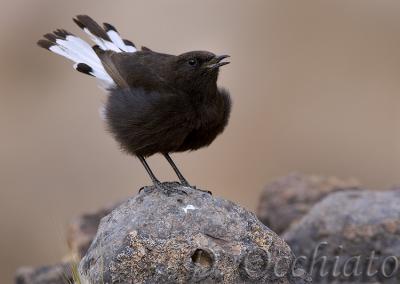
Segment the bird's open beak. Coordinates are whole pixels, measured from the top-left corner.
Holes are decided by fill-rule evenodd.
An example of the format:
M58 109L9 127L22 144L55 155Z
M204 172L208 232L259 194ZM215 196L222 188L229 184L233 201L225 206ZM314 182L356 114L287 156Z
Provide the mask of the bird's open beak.
M231 57L228 55L219 55L221 56L217 56L212 59L207 63L206 67L210 69L215 69L228 64L231 62L225 61L222 62L223 59Z

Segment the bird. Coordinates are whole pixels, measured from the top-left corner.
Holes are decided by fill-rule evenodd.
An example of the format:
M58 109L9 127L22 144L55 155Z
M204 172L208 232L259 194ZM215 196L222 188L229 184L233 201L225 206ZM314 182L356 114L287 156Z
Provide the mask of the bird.
M157 52L143 45L139 50L132 41L124 39L113 25L104 22L102 27L88 15L79 15L72 19L88 36L94 42L93 46L77 36L63 29L58 29L45 35L36 43L41 47L72 61L75 70L96 78L100 86L107 91L107 100L101 111L109 131L125 152L138 158L155 186L162 185L145 159L156 154L163 155L176 174L182 186L191 186L169 155L178 152L193 151L208 146L223 132L228 123L231 111L232 101L228 90L217 85L220 67L231 63L225 60L230 55L217 55L208 51L191 51L176 55Z

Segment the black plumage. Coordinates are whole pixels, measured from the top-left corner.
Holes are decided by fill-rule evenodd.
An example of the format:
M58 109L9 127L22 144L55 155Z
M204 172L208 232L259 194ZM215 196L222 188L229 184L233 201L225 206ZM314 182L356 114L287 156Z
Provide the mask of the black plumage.
M118 33L115 27L109 24L104 23L104 29L88 16L78 16L74 21L84 30L97 38L93 50L100 60L102 67L95 67L90 60L86 62L77 62L75 69L79 71L105 80L110 77L112 84L108 87L109 95L105 107L105 117L110 131L125 151L139 158L150 175L154 183L159 183L146 162L145 158L157 153L163 154L174 169L182 183L188 185L185 179L171 159L169 153L195 150L210 145L218 135L222 133L228 122L231 109L231 101L228 91L217 86L218 73L221 66L228 64L224 59L229 56L218 56L208 51L192 51L177 56L155 52L145 47L139 52L131 41L120 39L115 39ZM64 30L58 30L51 34L44 35L47 40L41 40L37 43L42 47L60 53L66 52L68 57L68 46L64 41L72 40L73 35ZM60 46L61 52L55 48L51 46ZM135 52L124 52L129 49Z

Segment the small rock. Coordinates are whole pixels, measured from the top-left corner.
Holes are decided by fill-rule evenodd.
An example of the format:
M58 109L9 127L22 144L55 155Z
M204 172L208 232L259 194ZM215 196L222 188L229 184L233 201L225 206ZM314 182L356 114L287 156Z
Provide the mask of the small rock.
M344 180L333 177L310 176L297 173L292 173L273 182L266 186L262 193L257 211L258 218L266 225L279 234L288 228L293 223L295 223L310 210L313 205L326 196L333 192L348 190L353 190L360 187L359 183L354 179L350 179Z
M308 272L312 271L314 283L400 283L400 190L378 192L368 191L350 191L333 193L315 205L308 214L290 228L283 236L298 257L304 256L308 259L303 259ZM321 272L328 275L321 278ZM321 266L326 261L325 267Z
M67 242L72 254L80 260L86 253L96 234L101 219L105 216L109 214L113 209L119 205L119 203L106 206L103 208L93 213L89 213L75 218L68 224L67 231Z
M96 237L79 267L82 280L91 283L309 283L309 279L304 270L297 266L292 269L294 257L288 245L273 232L256 219L255 215L229 201L219 198L214 198L210 194L174 183L165 183L160 187L145 187L137 196L126 201L101 220Z
M61 263L56 265L48 266L44 266L39 268L23 267L19 268L16 273L15 280L15 284L58 284L73 283L73 267L71 263Z

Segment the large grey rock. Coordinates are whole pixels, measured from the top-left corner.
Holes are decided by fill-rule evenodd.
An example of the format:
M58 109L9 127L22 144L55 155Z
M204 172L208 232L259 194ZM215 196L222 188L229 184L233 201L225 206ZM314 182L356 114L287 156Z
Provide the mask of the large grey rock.
M305 283L309 281L301 268L295 267L291 270L294 257L288 245L273 232L265 226L251 213L231 202L220 198L215 198L207 193L173 183L164 183L162 188L146 187L141 193L125 202L101 220L97 235L86 255L81 261L79 269L82 280L91 283Z
M307 272L313 270L312 276L315 283L400 283L399 259L400 255L400 190L393 190L384 192L358 191L339 192L330 195L314 206L308 214L284 234L284 238L298 257L303 256L307 257ZM326 266L322 268L324 255L326 259ZM358 261L357 274L353 271ZM327 273L325 277L321 277L321 268L323 273ZM377 271L375 276L370 275ZM316 263L312 265L313 258Z
M340 191L353 190L356 188L361 189L359 182L353 178L347 179L341 179L334 177L327 177L312 175L306 175L298 173L293 173L278 179L265 187L261 196L257 211L258 218L266 225L279 234L285 231L290 225L299 221L312 207L316 203L331 193Z

